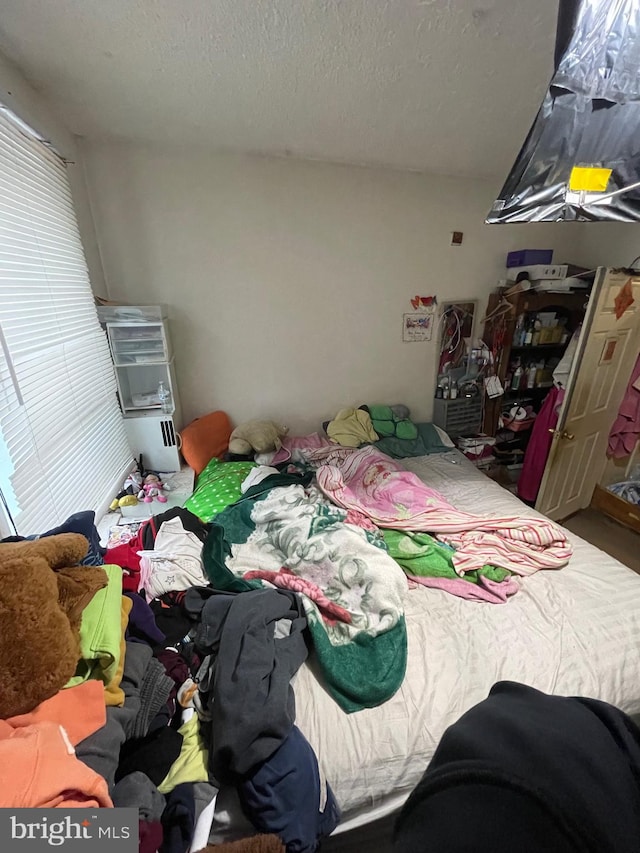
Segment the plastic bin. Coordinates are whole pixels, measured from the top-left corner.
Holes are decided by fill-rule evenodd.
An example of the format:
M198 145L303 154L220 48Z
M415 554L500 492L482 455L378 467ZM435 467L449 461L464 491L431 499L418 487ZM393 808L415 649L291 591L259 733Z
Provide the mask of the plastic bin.
M504 420L504 428L514 432L523 432L531 428L535 420L535 417L531 417L523 420L510 420L506 418Z
M526 249L509 252L507 256L507 268L541 264L547 265L552 263L553 253L552 249L547 250L539 249Z
M97 305L98 318L101 324L112 323L149 323L160 322L164 319L167 319L168 314L166 305L163 304L159 305Z

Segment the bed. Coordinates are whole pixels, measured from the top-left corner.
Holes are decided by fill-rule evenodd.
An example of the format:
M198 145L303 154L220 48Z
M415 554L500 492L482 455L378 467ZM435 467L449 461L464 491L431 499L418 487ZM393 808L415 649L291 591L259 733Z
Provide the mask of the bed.
M295 680L297 725L310 741L343 811L338 833L361 827L396 811L409 795L427 765L444 730L468 708L485 698L491 686L498 680L516 680L552 693L590 696L609 701L630 714L640 713L640 576L571 533L567 533L575 550L568 566L558 571L542 571L520 580L520 591L504 605L490 605L467 601L438 590L418 588L407 591L405 605L408 640L407 674L400 689L389 701L376 708L345 714L319 683L309 662L300 669ZM403 460L404 467L441 492L459 509L490 515L537 515L534 511L477 470L460 452L455 451ZM222 792L218 802L215 827L221 839L232 822L237 830L239 811L230 792Z

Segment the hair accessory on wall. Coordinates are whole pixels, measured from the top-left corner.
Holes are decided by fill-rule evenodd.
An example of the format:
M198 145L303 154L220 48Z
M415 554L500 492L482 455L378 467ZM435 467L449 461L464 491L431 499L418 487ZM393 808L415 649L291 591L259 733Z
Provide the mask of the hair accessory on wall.
M419 296L417 295L410 300L412 306L414 310L418 310L420 308L434 308L437 304L437 300L436 296Z

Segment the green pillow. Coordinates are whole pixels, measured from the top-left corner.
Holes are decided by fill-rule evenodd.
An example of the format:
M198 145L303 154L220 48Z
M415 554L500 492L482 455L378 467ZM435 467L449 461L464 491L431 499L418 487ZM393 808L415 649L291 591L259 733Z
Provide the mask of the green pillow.
M210 522L212 518L227 507L239 500L242 495L241 486L251 470L256 467L255 463L247 461L235 462L222 462L214 457L198 477L196 488L191 497L185 502L185 507L205 522Z
M414 440L418 437L418 432L414 423L409 418L399 418L394 412L391 406L383 405L371 405L366 408L368 408L374 430L381 437L395 437L404 440Z
M417 437L413 439L404 439L394 436L382 438L373 444L381 451L392 458L403 458L420 456L438 453L450 452L453 448L444 444L434 425L430 423L419 423L417 427Z

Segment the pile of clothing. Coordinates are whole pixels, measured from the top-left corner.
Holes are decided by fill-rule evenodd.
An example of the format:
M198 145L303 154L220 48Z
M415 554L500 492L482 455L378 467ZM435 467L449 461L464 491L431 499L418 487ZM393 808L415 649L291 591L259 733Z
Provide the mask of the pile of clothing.
M296 727L292 677L307 656L304 613L296 593L277 589L257 589L244 594L214 591L204 573L202 550L210 528L187 509L177 508L148 520L134 540L107 551L101 548L91 513L78 514L63 529L76 529L81 516L84 534L52 531L40 536L0 543L0 599L3 690L0 696L0 805L4 807L137 807L141 852L194 853L207 847L219 788L224 784L236 787L243 810L262 836L245 849L285 849L290 853L313 851L338 823L339 810L310 745Z
M515 576L564 565L572 552L560 528L539 518L488 518L459 511L381 449L379 442L389 442L403 456L432 445L432 452L443 452L439 437L420 425L414 438L404 437L403 413L382 407L371 412L356 409L343 437L371 421L383 436L375 446L346 446L321 435L284 437L279 448L258 462L209 460L185 506L154 516L130 539L102 549L91 513L79 513L44 535L0 543L0 592L2 683L0 702L0 807L136 806L142 853L196 853L207 846L220 786L234 788L244 812L262 838L253 845L283 844L288 853L311 853L338 824L340 811L312 748L295 724L295 699L291 682L312 647L319 680L347 714L384 703L402 686L408 653L403 601L411 585L421 584L475 600L502 603L518 589Z
M458 511L443 496L397 462L395 458L417 455L404 448L393 451L382 442L393 441L409 445L413 442L390 437L359 447L345 446L320 433L302 437L285 436L280 449L269 456L261 455L259 462L281 467L284 462L293 463L314 474L314 483L333 513L338 506L345 511L344 522L366 529L368 538L380 547L404 570L410 586L420 585L438 589L466 599L497 604L505 603L519 588L516 576L525 576L541 569L560 569L567 563L573 552L563 529L546 519L531 517L490 517ZM418 438L414 444L422 444L420 455L450 452L453 444L441 441L432 424L417 424ZM234 542L233 555L226 558L227 569L238 572L237 557L244 552ZM216 584L223 582L219 575L215 575Z
M620 498L630 503L640 506L640 471L631 479L613 484L607 487L609 491L616 495Z
M410 418L410 410L403 404L392 405L370 404L355 408L351 407L340 410L332 420L324 423L323 427L329 440L333 443L344 447L357 448L371 443L385 454L393 458L404 458L446 452L454 446L448 436L432 423L414 423ZM282 446L286 448L287 442L285 438Z

